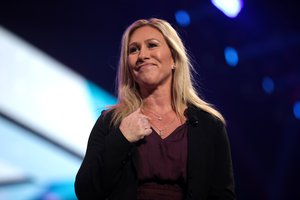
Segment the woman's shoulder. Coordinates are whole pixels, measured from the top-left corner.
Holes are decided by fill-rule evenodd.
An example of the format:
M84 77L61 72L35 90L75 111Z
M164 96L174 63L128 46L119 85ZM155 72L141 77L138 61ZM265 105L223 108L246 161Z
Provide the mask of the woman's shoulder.
M200 132L208 138L212 138L210 139L215 140L218 138L226 138L227 133L225 124L223 123L224 122L212 114L198 107L193 106L188 108L189 114L189 120L191 124L195 129L193 130Z
M112 119L113 109L106 109L102 110L100 115L99 115L96 123L105 123L109 124L110 123Z
M187 111L188 118L194 118L200 122L202 122L208 125L212 125L221 126L221 127L225 125L222 121L222 120L218 118L214 115L213 114L206 111L201 108L194 105L189 105Z

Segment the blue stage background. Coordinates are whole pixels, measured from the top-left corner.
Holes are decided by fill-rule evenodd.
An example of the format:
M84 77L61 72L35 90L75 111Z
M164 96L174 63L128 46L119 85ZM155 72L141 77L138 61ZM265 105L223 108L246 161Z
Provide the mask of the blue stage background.
M0 28L7 31L57 62L60 67L67 70L67 75L84 89L70 94L59 93L58 99L76 99L74 94L84 94L83 104L74 102L73 107L66 111L57 108L53 101L45 102L58 116L84 105L87 110L69 114L78 116L77 121L89 119L85 124L93 124L102 109L115 102L115 76L119 53L121 36L125 28L136 19L155 17L167 19L178 30L191 54L197 73L196 77L199 91L205 99L214 104L225 116L228 126L228 133L231 144L238 200L269 200L300 199L299 185L300 173L300 22L299 7L297 1L259 0L245 1L239 14L234 18L227 17L208 0L139 1L135 0L107 1L78 1L64 0L40 1L0 1ZM32 110L37 109L34 104L27 104L27 99L32 90L27 90L28 94L19 99L22 105L1 104L7 96L0 90L0 166L0 199L40 200L53 199L76 199L73 188L74 176L83 158L86 139L92 126L86 126L80 133L84 139L80 141L84 148L76 148L78 140L71 140L72 134L53 136L54 132L64 130L38 126L39 121L29 122L21 109L12 112L7 107L13 108L19 106ZM0 43L0 78L9 80L10 76L4 73L13 67L5 63L2 56L5 52ZM180 10L188 14L188 24L180 24L176 16ZM50 78L44 82L55 91L60 87ZM0 88L8 92L12 84L4 84ZM66 115L60 122L70 123ZM88 111L92 114L80 114ZM24 75L28 69L24 67ZM43 119L35 114L35 118Z

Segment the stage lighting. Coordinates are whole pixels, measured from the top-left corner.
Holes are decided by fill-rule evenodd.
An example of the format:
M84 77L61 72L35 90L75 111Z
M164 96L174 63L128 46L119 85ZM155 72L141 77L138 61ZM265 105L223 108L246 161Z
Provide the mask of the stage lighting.
M239 57L238 58L238 53L234 48L230 47L226 47L224 50L224 54L226 62L230 67L236 67L238 63Z
M294 114L297 119L300 120L300 101L296 101L298 102L295 102L293 109Z
M69 68L11 32L0 26L0 139L0 187L5 186L0 189L0 199L12 200L19 199L76 199L73 182L85 152L90 131L103 109L116 103L116 98L105 90Z
M176 20L179 25L182 26L186 27L186 26L190 25L190 17L187 11L183 10L180 10L176 12L175 15Z
M274 80L273 82L272 78L268 77L264 77L266 78L263 78L262 85L264 91L268 94L269 94L273 93L274 89Z
M235 18L239 13L241 10L243 6L243 1L241 0L211 0L212 4L218 8L220 10L227 16L231 18Z

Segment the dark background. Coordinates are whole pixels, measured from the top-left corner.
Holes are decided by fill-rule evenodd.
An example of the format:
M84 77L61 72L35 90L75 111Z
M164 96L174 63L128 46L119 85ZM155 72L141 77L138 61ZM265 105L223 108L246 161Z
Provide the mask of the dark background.
M0 1L0 24L56 59L108 91L114 93L114 82L119 53L121 36L125 28L136 19L155 17L166 19L178 30L191 54L196 69L198 73L197 78L199 86L199 91L205 99L214 104L224 115L227 120L229 137L231 144L236 184L236 188L238 199L246 200L250 199L265 200L300 199L299 183L300 177L300 120L296 119L293 113L293 104L300 99L300 16L297 1L261 0L246 1L242 10L238 17L233 19L227 17L213 6L209 0L194 1L190 0L161 1L157 0L147 1L128 0L114 1L76 1L66 0L34 1ZM237 67L233 68L228 67L224 58L224 50L225 46L232 46L238 50L240 60ZM191 24L187 27L182 27L177 24L174 15L176 11L182 9L189 11L191 18ZM262 79L267 76L271 77L274 81L275 86L273 94L266 94L262 88Z

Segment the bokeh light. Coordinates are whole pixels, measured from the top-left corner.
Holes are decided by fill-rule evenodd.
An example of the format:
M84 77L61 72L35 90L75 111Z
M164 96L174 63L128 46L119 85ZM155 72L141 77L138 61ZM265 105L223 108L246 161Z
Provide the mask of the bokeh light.
M214 5L220 10L227 16L231 18L233 18L237 16L240 12L243 6L243 1L241 0L211 0L212 4Z
M274 89L274 82L272 78L268 77L264 77L262 83L263 91L264 89L265 93L269 94L273 93Z
M298 102L295 102L293 109L294 115L299 121L300 119L300 101L296 101Z
M237 50L232 47L226 47L224 51L224 54L226 62L230 67L236 67L238 63L239 59Z
M181 26L185 27L190 25L190 16L188 12L184 10L178 10L175 14L175 18L178 24Z

